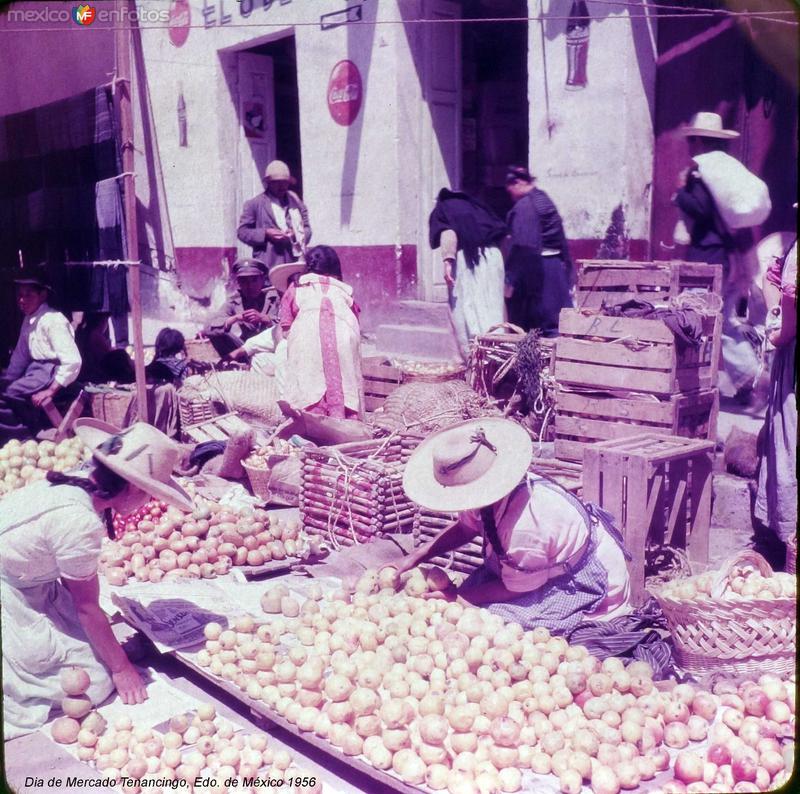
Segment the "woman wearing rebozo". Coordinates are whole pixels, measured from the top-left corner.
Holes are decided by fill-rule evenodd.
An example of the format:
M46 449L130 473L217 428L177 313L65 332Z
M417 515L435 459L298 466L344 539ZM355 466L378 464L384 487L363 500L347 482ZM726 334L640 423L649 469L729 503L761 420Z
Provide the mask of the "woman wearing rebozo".
M46 723L52 705L62 698L59 676L64 667L77 666L88 672L91 683L86 694L96 706L116 689L125 704L141 703L147 696L144 683L112 632L108 619L99 606L98 564L102 540L111 521L103 522L107 510L128 514L153 497L190 512L193 501L170 474L181 453L176 444L158 430L140 422L123 431L93 419L79 419L75 424L75 433L93 453L87 464L66 474L49 472L46 480L31 484L5 497L0 510L0 599L2 627L2 657L4 730L6 740L37 729Z

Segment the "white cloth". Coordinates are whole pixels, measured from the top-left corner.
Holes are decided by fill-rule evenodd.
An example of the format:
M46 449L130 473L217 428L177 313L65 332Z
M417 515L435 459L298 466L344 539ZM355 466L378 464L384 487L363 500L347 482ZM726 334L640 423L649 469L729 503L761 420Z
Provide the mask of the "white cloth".
M504 322L504 296L505 270L501 251L495 247L488 247L483 250L476 266L472 270L467 266L463 251L459 251L456 258L455 283L452 293L451 310L452 321L461 353L466 358L469 351L469 341L477 335L485 334L492 326Z
M74 332L68 320L61 312L51 309L47 303L43 303L32 315L24 317L17 344L11 358L7 372L8 378L15 380L23 375L30 361L59 361L54 376L55 383L62 387L68 386L76 380L80 371L82 362L79 350L74 340Z
M278 326L275 325L250 338L244 342L243 347L250 357L252 369L266 375L275 377L278 388L278 399L282 399L284 393L286 377L285 368L287 357L287 343L285 338L278 339Z
M296 207L290 206L288 210L293 229L298 245L302 248L305 242L305 229L302 216L300 210ZM288 226L286 218L287 207L271 198L273 216L279 229L284 232L288 230Z
M771 203L766 183L750 171L737 159L722 151L714 151L694 156L701 179L711 193L719 213L727 228L733 230L756 226L764 222L771 212Z
M487 568L500 576L505 587L512 592L521 593L534 591L545 585L550 577L545 570L566 562L587 544L590 531L578 509L556 490L543 486L537 488L534 480L532 496L526 488L518 489L499 503L495 510L498 537L509 558L515 563L530 569L543 568L542 572L518 571L508 566L500 566L491 545L487 543ZM629 609L630 586L626 562L622 551L616 542L601 525L596 529L598 542L596 557L608 573L608 587L606 597L590 615L591 619L616 617ZM477 532L484 532L480 511L467 511L460 514L460 521Z
M37 482L9 494L3 501L0 513L0 607L2 611L4 728L6 740L34 730L45 724L51 707L63 697L59 681L60 670L67 664L85 668L91 680L88 695L94 704L102 702L114 689L109 672L94 653L80 624L69 592L59 579L86 580L95 575L105 530L88 494L74 486L52 486L45 482Z

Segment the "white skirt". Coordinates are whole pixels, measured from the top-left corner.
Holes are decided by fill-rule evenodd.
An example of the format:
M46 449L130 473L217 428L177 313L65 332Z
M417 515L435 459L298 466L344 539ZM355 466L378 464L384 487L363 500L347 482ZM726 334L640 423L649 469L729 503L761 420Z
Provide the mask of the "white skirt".
M467 264L462 251L458 251L456 263L455 282L451 295L451 316L460 350L466 360L468 353L470 340L477 335L484 334L493 326L503 322L505 318L504 290L505 280L505 269L501 251L495 247L486 247L483 251L475 267L471 270Z

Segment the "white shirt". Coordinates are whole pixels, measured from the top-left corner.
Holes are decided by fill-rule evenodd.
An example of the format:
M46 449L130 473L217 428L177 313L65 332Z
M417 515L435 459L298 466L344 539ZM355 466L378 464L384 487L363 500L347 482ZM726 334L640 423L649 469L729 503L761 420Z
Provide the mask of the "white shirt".
M75 341L72 326L63 314L52 309L45 301L33 315L24 316L17 344L11 358L6 375L14 381L22 376L31 361L59 361L54 376L54 382L61 387L67 386L76 380L80 371L82 360Z
M504 585L509 591L521 593L540 589L549 579L546 569L567 561L582 548L589 539L589 531L581 514L574 505L556 490L538 484L535 478L531 482L532 490L518 489L511 500L507 497L500 502L495 510L498 537L509 558L517 564L530 569L544 569L540 571L520 571L499 564L491 545L487 543L487 567L501 578ZM608 588L606 597L591 614L592 619L616 616L627 610L629 597L629 580L626 562L623 553L615 541L601 525L596 528L598 543L596 554L599 561L608 573ZM477 532L483 532L480 510L461 512L460 521Z
M81 489L73 486L52 486L45 482L36 482L5 496L0 514L0 579L24 587L54 581L61 577L73 580L88 580L97 573L102 541L106 534L103 522L92 506L91 496Z

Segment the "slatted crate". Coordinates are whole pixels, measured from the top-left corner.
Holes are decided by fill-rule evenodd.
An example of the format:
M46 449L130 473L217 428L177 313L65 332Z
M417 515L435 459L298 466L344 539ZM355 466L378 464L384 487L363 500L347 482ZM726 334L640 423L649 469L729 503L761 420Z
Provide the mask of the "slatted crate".
M722 270L721 265L679 261L657 261L637 262L622 260L579 260L577 264L576 283L576 308L595 308L605 305L614 305L636 298L654 302L665 301L687 290L721 294Z
M416 505L406 497L402 485L404 465L415 445L415 439L395 435L384 439L348 443L315 449L302 449L301 454L302 478L299 503L301 521L307 532L324 536L333 544L352 545L389 533L412 533L417 510Z
M596 442L623 438L647 432L659 435L669 435L701 439L715 439L719 400L718 389L714 388L670 396L665 399L658 399L652 395L619 397L606 393L576 393L559 388L556 393L555 432L555 454L558 459L569 461L582 461L585 446Z
M365 401L365 408L366 412L372 412L382 407L387 397L403 383L403 373L399 368L394 366L382 357L364 357L361 362Z
M600 390L624 390L666 396L689 391L712 388L717 385L721 322L720 315L700 315L702 323L701 339L698 347L679 343L671 329L661 320L608 316L589 310L563 309L560 314L559 335L556 343L555 378L558 383Z
M615 517L631 559L628 563L632 604L639 605L646 601L645 579L646 563L652 552L668 547L685 550L694 563L707 563L711 506L714 442L670 436L661 436L646 432L629 438L604 441L588 446L584 455L583 490L584 499L600 506Z

